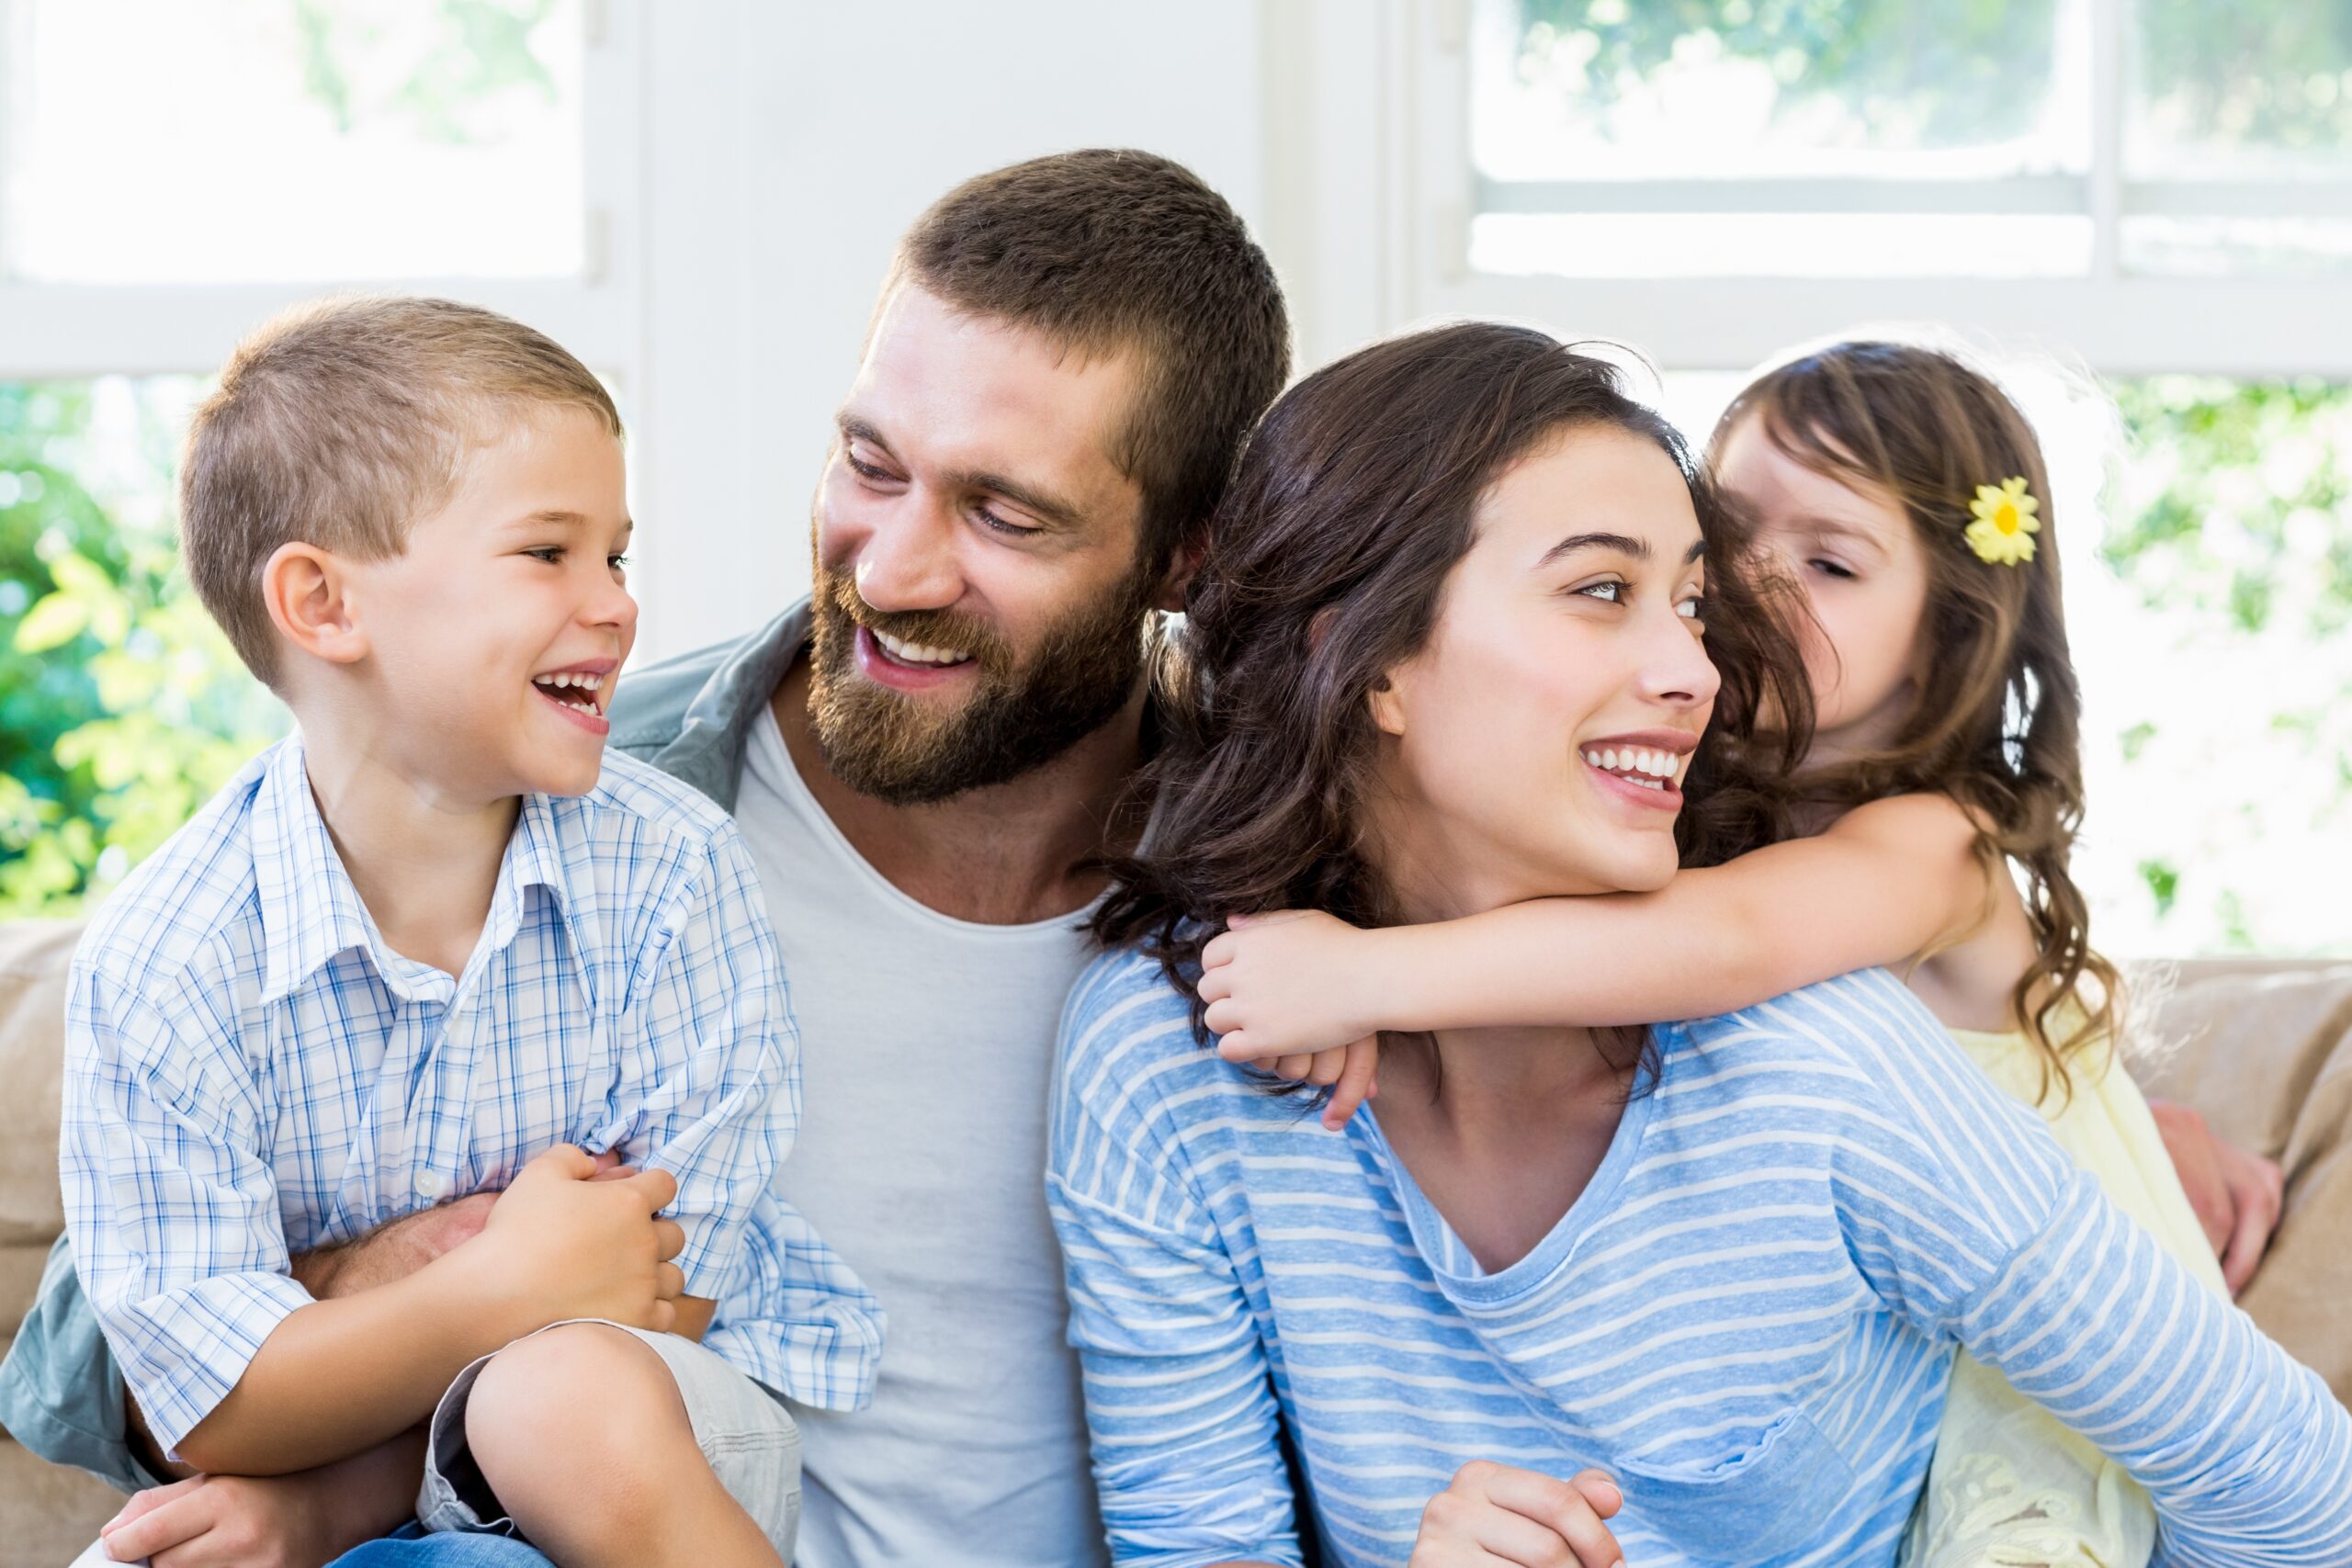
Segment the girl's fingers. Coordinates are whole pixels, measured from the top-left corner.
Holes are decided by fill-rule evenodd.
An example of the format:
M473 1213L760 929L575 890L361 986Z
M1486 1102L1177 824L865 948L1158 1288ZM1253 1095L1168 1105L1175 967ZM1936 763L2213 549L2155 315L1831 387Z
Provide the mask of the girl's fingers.
M1233 952L1229 947L1223 957L1216 956L1216 943L1204 955L1204 969L1197 987L1197 992L1204 1001L1213 1002L1230 997L1232 988L1229 964Z
M1377 1064L1377 1037L1355 1043L1345 1048L1346 1065L1322 1113L1324 1125L1333 1131L1340 1131L1371 1095Z
M1204 998L1208 1003L1204 1013L1204 1023L1212 1032L1223 1035L1230 1033L1239 1027L1241 1021L1237 1015L1239 1010L1231 1000L1221 998L1207 998L1204 991Z
M1295 1081L1305 1081L1313 1066L1313 1056L1302 1054L1284 1055L1277 1059L1271 1069L1275 1076Z
M1227 925L1230 930L1244 930L1255 918L1247 914L1233 914L1227 917Z
M1308 1080L1317 1086L1328 1088L1336 1083L1343 1072L1347 1060L1347 1046L1330 1048L1313 1054Z

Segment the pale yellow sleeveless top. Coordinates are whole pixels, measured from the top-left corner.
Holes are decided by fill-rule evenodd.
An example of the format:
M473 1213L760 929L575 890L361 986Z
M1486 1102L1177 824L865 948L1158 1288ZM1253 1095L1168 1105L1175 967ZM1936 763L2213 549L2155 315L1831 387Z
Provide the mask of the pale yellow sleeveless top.
M1963 1353L1958 1357L1928 1482L1899 1561L1907 1568L2144 1568L2153 1551L2157 1520L2148 1496L2120 1467L2014 1390L1999 1374ZM2187 1199L2143 1096L2105 1041L2093 1042L2068 1056L2072 1098L2053 1085L2042 1100L2042 1056L2023 1034L1951 1031L1953 1037L1993 1082L2022 1104L2036 1106L2066 1154L2098 1180L2108 1196L2218 1294L2228 1294L2218 1262Z

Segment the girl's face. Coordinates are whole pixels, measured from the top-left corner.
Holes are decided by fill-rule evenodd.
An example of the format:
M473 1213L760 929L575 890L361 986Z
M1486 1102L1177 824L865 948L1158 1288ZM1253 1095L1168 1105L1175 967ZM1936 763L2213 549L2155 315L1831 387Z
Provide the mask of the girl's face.
M1372 856L1411 917L1464 913L1540 895L1656 889L1674 874L1679 789L1720 682L1702 646L1702 535L1687 486L1671 458L1648 438L1611 427L1585 426L1566 431L1489 485L1475 514L1476 544L1449 574L1428 645L1391 672L1371 705L1385 739L1370 811Z
M1921 635L1928 597L1928 561L1915 530L1894 498L1884 491L1832 479L1796 461L1770 440L1758 418L1739 421L1722 443L1715 457L1715 477L1726 495L1748 511L1769 558L1803 589L1814 623L1798 628L1816 708L1815 739L1808 761L1826 762L1881 749L1895 732L1917 694L1927 641Z

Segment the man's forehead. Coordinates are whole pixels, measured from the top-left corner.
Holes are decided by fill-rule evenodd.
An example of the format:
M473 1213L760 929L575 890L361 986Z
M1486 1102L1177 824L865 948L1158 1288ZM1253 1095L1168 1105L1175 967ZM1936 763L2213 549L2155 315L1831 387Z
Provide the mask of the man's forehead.
M1114 447L1131 407L1137 372L1133 355L1086 355L1066 350L1035 329L956 310L917 286L901 284L878 309L858 374L839 414L843 426L862 425L876 433L902 461L987 469L1015 465L1052 470L1067 487L1115 491L1129 482L1118 468Z

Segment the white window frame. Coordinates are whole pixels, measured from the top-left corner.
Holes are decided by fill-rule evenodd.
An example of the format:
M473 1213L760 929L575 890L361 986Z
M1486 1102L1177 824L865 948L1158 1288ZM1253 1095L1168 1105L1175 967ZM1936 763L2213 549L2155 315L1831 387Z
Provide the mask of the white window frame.
M1288 235L1309 363L1419 320L1468 316L1534 320L1564 334L1628 341L1667 370L1744 368L1791 344L1869 324L1932 319L2005 342L2033 344L2114 376L2180 371L2256 378L2309 374L2352 378L2352 279L2335 277L2160 277L2126 275L2116 244L2123 217L2143 213L2352 216L2352 180L2127 182L2120 175L2124 0L2091 0L2094 130L2091 174L1974 182L1838 180L1484 182L1471 162L1467 40L1470 0L1275 0L1271 54L1281 116L1275 168L1294 204ZM2096 233L2090 272L2073 277L1573 277L1480 275L1468 265L1469 220L1476 211L1984 211L2088 212ZM1369 154L1370 175L1351 178L1340 164Z

